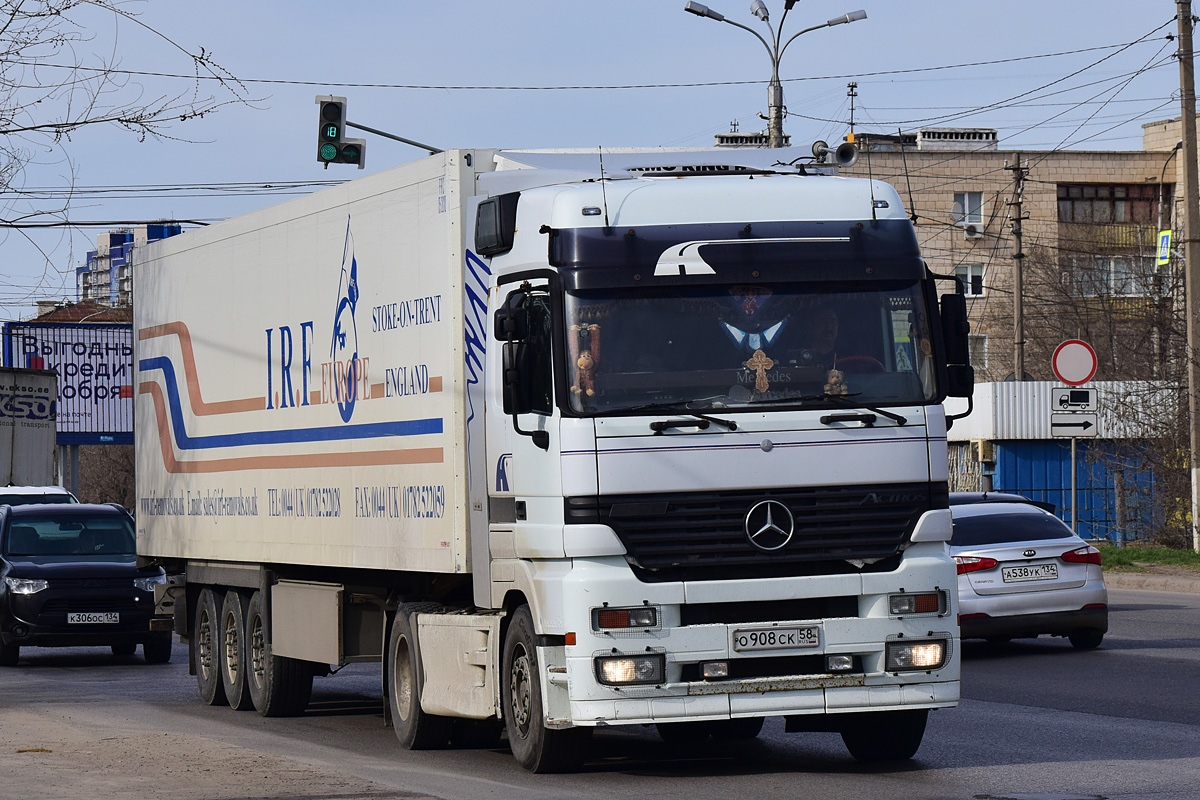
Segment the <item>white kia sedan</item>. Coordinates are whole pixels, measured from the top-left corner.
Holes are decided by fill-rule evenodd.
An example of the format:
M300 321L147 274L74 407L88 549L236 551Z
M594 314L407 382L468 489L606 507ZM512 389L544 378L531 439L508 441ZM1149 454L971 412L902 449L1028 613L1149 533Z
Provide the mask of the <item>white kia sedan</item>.
M1088 649L1099 646L1108 627L1108 601L1101 568L1101 555L1054 515L1031 504L1020 502L980 502L951 506L954 528L948 551L957 564L960 625L963 639L982 638L992 642L1043 635L1066 636L1075 648Z

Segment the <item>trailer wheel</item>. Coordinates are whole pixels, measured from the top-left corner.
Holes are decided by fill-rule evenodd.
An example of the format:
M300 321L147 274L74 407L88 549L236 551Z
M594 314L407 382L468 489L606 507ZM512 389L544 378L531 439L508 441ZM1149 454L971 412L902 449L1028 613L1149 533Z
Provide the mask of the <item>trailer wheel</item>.
M274 656L272 652L264 597L262 591L254 591L246 610L246 662L245 666L246 682L252 703L260 715L266 717L295 716L304 711L311 697L313 673L307 663L297 659Z
M872 712L853 715L853 720L848 720L841 734L845 745L855 759L868 762L903 760L912 758L920 747L927 722L928 710Z
M226 705L227 701L218 666L219 618L215 593L211 587L205 587L199 594L197 605L194 629L194 638L195 668L199 692L202 700L209 705Z
M423 681L412 614L433 612L442 609L438 603L407 603L398 609L394 617L389 635L387 670L388 703L395 733L402 746L411 750L444 748L450 736L454 719L425 713L420 707L420 692Z
M162 664L169 663L171 657L173 644L173 634L168 633L154 635L142 644L143 656L147 664Z
M513 615L505 635L502 659L501 693L506 730L513 755L522 766L534 773L568 772L578 769L586 757L592 729L588 727L553 730L545 727L540 684L540 669L537 652L537 641L531 613L527 605L521 605Z
M237 589L229 589L225 594L220 617L218 654L219 670L224 691L230 707L239 710L247 710L252 706L246 681L245 612L246 599Z

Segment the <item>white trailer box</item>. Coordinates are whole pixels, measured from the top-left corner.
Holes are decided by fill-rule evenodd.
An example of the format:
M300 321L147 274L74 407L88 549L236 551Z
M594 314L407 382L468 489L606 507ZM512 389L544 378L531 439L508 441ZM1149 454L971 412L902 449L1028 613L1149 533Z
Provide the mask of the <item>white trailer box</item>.
M137 409L139 550L147 556L457 573L468 569L465 407L462 313L461 176L453 163L431 159L155 244L136 274L136 356L139 373Z

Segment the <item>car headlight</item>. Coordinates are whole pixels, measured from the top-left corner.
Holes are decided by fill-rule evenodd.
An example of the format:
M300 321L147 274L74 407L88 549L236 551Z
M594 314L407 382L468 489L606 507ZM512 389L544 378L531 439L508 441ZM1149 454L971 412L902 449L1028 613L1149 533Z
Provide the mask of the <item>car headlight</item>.
M27 595L31 595L48 588L48 581L41 579L34 579L6 577L5 582L8 587L14 594Z
M140 590L150 592L154 591L154 586L158 584L166 583L166 575L154 575L156 576L134 578L133 582L135 587Z

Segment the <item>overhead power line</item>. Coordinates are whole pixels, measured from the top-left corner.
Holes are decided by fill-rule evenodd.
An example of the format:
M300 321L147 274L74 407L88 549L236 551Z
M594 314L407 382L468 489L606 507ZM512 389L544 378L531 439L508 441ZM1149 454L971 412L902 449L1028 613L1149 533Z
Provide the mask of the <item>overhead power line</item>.
M666 89L763 84L765 80L750 80L672 83L550 85L466 85L336 82L270 78L238 78L238 83L249 84L308 86L336 88L362 88L455 91L558 91L591 90ZM998 65L1073 55L1106 50L1122 50L1145 41L1159 28L1149 34L1131 42L1001 59L926 67L792 78L780 78L781 82L791 82L873 77L919 73ZM144 77L183 79L190 81L221 80L213 76L140 70L131 70L48 63L33 61L18 61L13 63L40 68L50 68ZM1166 35L1163 39L1172 40L1174 35Z

